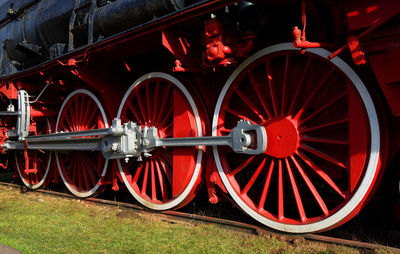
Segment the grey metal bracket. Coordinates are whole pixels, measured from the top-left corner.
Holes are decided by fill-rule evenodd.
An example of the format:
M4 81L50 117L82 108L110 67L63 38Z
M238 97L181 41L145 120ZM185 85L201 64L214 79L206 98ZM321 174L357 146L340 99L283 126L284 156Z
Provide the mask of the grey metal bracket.
M29 132L30 118L30 110L29 97L27 92L23 90L19 90L18 93L18 112L19 114L17 122L17 131L19 140L24 140L26 136L28 136Z
M18 93L18 98L17 102L18 106L18 111L15 111L14 106L11 104L8 106L7 111L0 111L0 116L18 116L15 130L8 130L7 135L7 137L18 137L19 140L24 140L26 136L28 136L29 132L30 118L30 108L29 97L28 93L24 90L19 90Z

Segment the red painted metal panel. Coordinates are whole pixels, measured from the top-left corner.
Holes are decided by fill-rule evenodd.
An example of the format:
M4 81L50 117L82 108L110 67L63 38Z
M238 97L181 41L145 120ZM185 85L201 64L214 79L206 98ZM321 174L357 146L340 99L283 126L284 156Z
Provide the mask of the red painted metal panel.
M188 184L193 173L189 170L194 170L194 166L196 158L197 153L193 152L197 148L186 148L174 148L173 151L173 196L180 194ZM174 122L173 127L173 137L188 137L197 135L196 130L193 114L187 110L188 107L182 97L175 89L172 97L174 98L173 113ZM190 126L192 128L187 128Z

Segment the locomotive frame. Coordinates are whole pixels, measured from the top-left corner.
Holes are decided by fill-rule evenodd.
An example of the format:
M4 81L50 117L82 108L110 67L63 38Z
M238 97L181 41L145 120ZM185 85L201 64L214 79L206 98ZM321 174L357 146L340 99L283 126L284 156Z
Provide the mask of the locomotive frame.
M261 223L278 230L297 233L323 231L339 226L355 216L373 195L388 164L399 151L397 129L400 110L398 101L400 76L395 70L399 55L397 24L400 5L394 1L329 1L322 3L310 0L266 1L183 1L79 0L61 3L54 0L26 0L22 1L5 1L0 7L0 33L2 44L0 67L1 123L1 150L5 161L15 160L15 169L25 185L33 189L44 187L51 181L62 180L70 192L82 198L98 194L108 183L117 191L121 181L138 202L151 209L160 210L180 208L192 200L204 181L212 204L219 202L220 193L227 193L242 210ZM307 23L307 37L319 41L310 43L305 36Z

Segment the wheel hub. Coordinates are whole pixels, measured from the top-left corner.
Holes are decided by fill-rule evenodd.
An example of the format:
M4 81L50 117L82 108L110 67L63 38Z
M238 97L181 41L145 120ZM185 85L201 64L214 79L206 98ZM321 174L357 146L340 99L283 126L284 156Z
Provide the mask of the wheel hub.
M299 135L296 122L290 117L283 118L278 118L271 121L265 126L266 131L268 139L266 152L265 153L271 156L278 158L282 158L287 157L293 154L297 150L299 142Z

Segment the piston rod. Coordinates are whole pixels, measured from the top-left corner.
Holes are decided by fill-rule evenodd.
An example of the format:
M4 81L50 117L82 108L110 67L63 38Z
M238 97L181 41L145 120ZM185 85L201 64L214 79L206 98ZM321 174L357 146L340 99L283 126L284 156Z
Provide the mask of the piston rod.
M177 147L200 146L229 146L236 152L250 154L259 154L265 152L267 139L264 126L254 125L246 121L239 121L237 125L228 136L210 136L170 138L159 138L155 127L142 127L133 122L125 123L123 126L120 119L114 119L112 127L100 129L57 133L31 136L27 136L22 140L7 140L3 146L4 150L43 150L66 151L101 151L105 158L112 159L146 156L154 149L158 147Z

